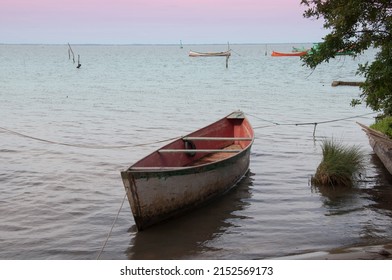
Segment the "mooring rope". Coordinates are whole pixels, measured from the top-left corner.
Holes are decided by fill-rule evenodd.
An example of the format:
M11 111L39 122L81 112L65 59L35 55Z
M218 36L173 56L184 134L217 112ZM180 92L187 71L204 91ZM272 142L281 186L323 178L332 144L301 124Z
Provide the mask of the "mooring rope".
M316 128L318 124L322 124L335 122L358 118L379 113L377 112L370 112L372 113L361 114L363 115L358 115L342 118L337 119L329 120L314 122L293 123L280 123L273 121L263 119L251 114L248 114L248 115L269 123L273 124L274 125L270 125L254 127L254 129L271 127L274 126L299 126L310 125L314 125L313 137L315 134Z
M284 124L280 124L283 125L293 125L297 126L304 125L314 125L328 123L341 121L351 119L358 118L370 115L376 114L378 112L371 112L373 113L368 113L360 115L353 116L342 118L330 120L315 122L302 123Z
M314 122L293 123L280 123L273 121L264 119L252 114L247 113L247 115L251 116L263 121L271 123L275 125L297 126L304 125L312 125L316 123L319 124L335 122L345 120L362 117L375 114L379 112L372 112L370 113L369 113L358 115L342 118L330 120Z
M158 144L164 142L171 141L182 137L175 137L157 141L147 143L128 145L99 145L77 144L72 144L49 140L32 136L25 134L9 129L0 126L0 130L19 136L42 142L58 145L73 147L81 148L94 149L120 149L136 147L152 145L153 144ZM271 125L259 126L253 127L254 129L265 128L275 126L293 126L314 125L314 130L313 135L314 137L317 125L322 124L336 122L351 119L362 117L378 113L377 112L373 112L369 113L342 118L330 120L314 122L292 123L281 123L274 121L268 120L252 114L246 113L248 115L265 122L271 123Z
M110 237L116 222L123 206L125 199L127 194L125 194L122 201L121 205L113 222L109 232L107 236L99 253L97 257L97 260L99 260L101 255L103 252L105 248Z
M52 144L65 146L81 148L94 149L119 149L144 146L155 144L156 144L173 140L177 139L180 137L176 137L147 143L140 144L126 145L99 145L77 144L73 144L54 141L36 137L25 134L12 130L2 127L0 127L0 129L6 132L22 137L27 138L38 141Z

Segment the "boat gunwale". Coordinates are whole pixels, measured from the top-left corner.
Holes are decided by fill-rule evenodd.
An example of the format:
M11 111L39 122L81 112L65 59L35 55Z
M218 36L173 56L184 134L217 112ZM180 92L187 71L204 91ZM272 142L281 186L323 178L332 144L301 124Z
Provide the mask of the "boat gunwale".
M210 170L214 169L218 166L221 166L227 164L231 164L231 162L236 160L241 157L250 150L254 140L252 140L244 149L239 152L232 155L232 156L221 159L215 161L192 166L172 167L131 167L124 171L123 172L127 173L131 173L135 176L140 178L141 177L148 177L161 176L164 174L168 176L177 175L184 175L192 173L201 173Z

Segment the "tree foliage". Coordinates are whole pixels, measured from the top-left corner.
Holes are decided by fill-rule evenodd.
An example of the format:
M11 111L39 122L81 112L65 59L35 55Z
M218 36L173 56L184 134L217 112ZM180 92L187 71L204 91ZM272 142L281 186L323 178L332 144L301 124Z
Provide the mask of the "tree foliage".
M343 50L349 50L353 52L355 57L369 48L375 48L377 53L373 62L358 66L358 74L362 74L365 78L365 83L361 86L362 89L361 98L367 103L365 104L374 110L383 112L387 115L392 115L392 5L392 0L301 0L301 4L306 6L304 17L324 20L324 26L329 32L319 46L318 50L310 53L302 57L303 62L309 67L314 68L321 63L326 62L335 57L336 52Z

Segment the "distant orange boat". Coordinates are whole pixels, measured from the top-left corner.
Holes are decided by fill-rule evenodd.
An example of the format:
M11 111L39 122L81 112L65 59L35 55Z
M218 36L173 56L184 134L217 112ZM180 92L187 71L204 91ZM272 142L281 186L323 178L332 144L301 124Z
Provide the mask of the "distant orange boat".
M302 56L307 54L309 52L307 51L293 52L285 53L273 51L272 52L271 56L279 57L284 56Z

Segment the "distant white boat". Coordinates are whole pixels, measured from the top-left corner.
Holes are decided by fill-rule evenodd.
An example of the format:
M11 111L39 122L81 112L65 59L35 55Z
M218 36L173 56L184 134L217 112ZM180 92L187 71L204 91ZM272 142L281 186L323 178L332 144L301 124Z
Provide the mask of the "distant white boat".
M208 57L219 56L223 56L227 57L231 56L231 52L230 50L222 52L207 52L207 53L192 51L192 49L189 53L189 56L192 57Z

